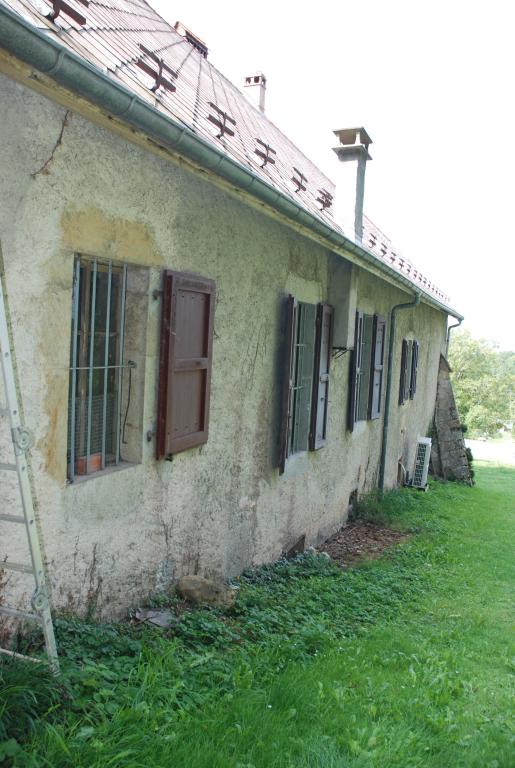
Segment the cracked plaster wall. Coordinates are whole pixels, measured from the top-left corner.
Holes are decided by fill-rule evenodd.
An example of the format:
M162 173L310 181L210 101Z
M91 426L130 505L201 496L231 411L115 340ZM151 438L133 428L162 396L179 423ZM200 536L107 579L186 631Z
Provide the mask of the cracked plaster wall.
M371 490L377 483L381 420L357 424L352 435L346 429L349 353L332 362L327 445L321 451L292 456L283 477L278 477L276 450L280 413L282 304L289 291L302 301L328 300L331 253L224 191L209 181L114 135L70 112L60 145L45 172L32 177L49 156L62 128L65 109L0 75L0 100L7 105L0 128L0 234L27 425L36 435L32 458L39 515L54 602L58 608L117 616L147 594L166 587L181 574L198 572L208 576L232 576L248 565L274 559L305 532L307 544L315 543L334 531L345 518L350 492ZM143 359L134 374L141 420L139 464L69 485L66 480L67 407L73 258L79 252L148 269ZM171 462L153 460L154 446L144 437L155 421L160 304L151 297L164 267L199 273L216 281L217 292L209 442L205 446L176 455ZM417 434L425 434L433 412L439 356L442 349L446 320L443 314L424 305L399 314L392 411L386 480L389 487L396 483L398 458L413 462ZM354 267L353 289L359 310L386 315L393 304L406 300L406 293ZM421 343L417 398L399 409L396 404L400 359L400 339L416 336ZM24 538L0 522L0 555L24 560ZM17 577L8 586L9 598L20 606L29 594L29 586ZM1 479L1 508L16 509L15 490Z

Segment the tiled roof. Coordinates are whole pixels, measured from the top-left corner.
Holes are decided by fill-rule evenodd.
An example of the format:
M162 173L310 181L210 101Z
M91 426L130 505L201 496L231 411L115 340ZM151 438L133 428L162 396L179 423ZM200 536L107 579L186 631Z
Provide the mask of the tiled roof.
M143 0L90 0L89 4L75 0L65 0L75 14L61 10L53 22L48 17L56 4L48 0L0 0L3 4L74 53L122 84L134 94L177 122L183 124L299 205L341 234L343 230L333 219L330 202L334 193L334 185L287 137L208 61L206 57L164 20ZM416 270L412 264L395 253L386 238L366 219L363 246L374 256L400 272L422 290L447 305L448 298ZM159 60L163 63L161 84L156 89ZM74 19L78 15L85 17L84 25ZM265 162L263 155L272 159Z
M401 273L422 291L433 294L438 300L447 305L451 300L433 283L408 259L400 253L398 249L394 248L390 240L368 217L364 216L362 245L367 250L387 264Z

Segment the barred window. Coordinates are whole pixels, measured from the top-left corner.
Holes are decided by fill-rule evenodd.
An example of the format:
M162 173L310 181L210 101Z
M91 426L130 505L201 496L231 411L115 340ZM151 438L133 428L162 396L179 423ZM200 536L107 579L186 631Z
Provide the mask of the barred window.
M76 258L74 272L69 400L68 439L68 477L71 482L78 475L88 475L120 462L122 383L127 272L127 265L116 265L109 261L85 258L81 256Z

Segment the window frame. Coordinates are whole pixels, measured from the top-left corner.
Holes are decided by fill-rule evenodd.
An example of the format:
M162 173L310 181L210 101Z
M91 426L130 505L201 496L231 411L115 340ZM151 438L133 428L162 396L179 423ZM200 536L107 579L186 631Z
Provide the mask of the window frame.
M284 360L285 368L283 387L279 455L279 470L281 475L285 470L286 461L292 455L308 451L318 450L326 444L327 433L328 404L330 381L330 361L332 350L333 307L323 302L316 304L298 301L291 293L287 298L286 311ZM299 382L299 377L306 379L305 370L299 359L299 349L307 347L306 340L308 334L313 339L312 356L309 360L311 374L309 384ZM306 406L309 402L309 414L302 421L304 428L300 440L296 440L295 428L300 423L300 414L296 412L298 408ZM312 325L305 326L305 316L309 316L313 309ZM298 396L302 388L304 396ZM323 406L319 407L320 400L323 400Z
M373 420L380 418L383 398L384 370L384 361L387 327L385 318L378 314L370 315L358 310L356 314L355 324L354 347L351 354L348 420L348 429L352 432L357 422ZM366 350L365 332L370 323L371 329L370 350ZM376 397L374 390L378 385L378 393ZM378 341L380 337L381 344L378 352ZM366 404L366 411L362 407L364 400ZM363 385L367 390L362 392Z
M120 464L122 392L122 380L124 365L125 310L127 289L127 264L106 259L76 254L73 279L69 381L67 447L67 479L72 484L78 476L91 476L111 465ZM92 452L94 370L103 373L102 389L101 450ZM111 440L115 445L114 453L107 454L107 425L108 374L110 370L115 370L115 401ZM103 331L96 330L98 275L106 272L108 272L105 320ZM111 311L113 304L113 274L118 274L117 319L117 329L113 331L111 325ZM95 365L95 336L103 333L104 339L101 365ZM111 335L115 337L115 354L114 363L109 363ZM77 431L85 432L80 441L83 447L78 449L77 442ZM77 401L83 404L78 418ZM83 396L79 398L78 387L83 390ZM81 279L81 268L84 273Z

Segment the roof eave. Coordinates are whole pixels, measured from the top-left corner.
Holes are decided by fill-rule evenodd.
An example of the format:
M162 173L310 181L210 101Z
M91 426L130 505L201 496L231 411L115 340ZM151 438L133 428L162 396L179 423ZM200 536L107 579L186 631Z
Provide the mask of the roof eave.
M243 166L196 134L189 128L166 116L103 72L64 47L5 6L0 5L0 46L19 59L118 119L141 131L154 140L210 171L270 206L289 219L308 228L333 246L349 252L386 275L396 283L414 293L420 294L423 301L458 319L464 319L454 309L442 303L387 264L383 263L366 249L360 246L254 174L251 169Z

